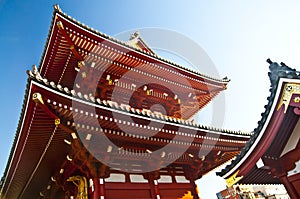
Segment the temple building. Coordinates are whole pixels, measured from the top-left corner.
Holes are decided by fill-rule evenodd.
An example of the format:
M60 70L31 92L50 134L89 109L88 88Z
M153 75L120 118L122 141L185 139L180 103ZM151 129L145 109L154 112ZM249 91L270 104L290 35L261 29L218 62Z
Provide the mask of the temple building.
M227 167L217 174L225 178L229 187L235 184L283 184L291 199L300 199L300 193L300 130L299 116L300 112L300 72L290 68L283 63L279 64L268 59L269 66L270 70L269 75L271 83L270 94L267 105L261 119L258 123L258 126L254 129L254 133L241 152Z
M123 42L92 29L63 13L59 7L55 6L49 33L39 67L27 71L28 79L22 110L14 141L6 168L0 183L0 199L20 198L91 199L149 198L156 199L199 198L195 181L239 154L253 133L214 128L201 125L192 120L193 116L210 102L221 92L225 90L229 81L227 78L218 79L196 72L160 57L147 45L138 32L132 34L129 41ZM292 114L290 110L280 109L283 114ZM282 107L286 107L285 101Z

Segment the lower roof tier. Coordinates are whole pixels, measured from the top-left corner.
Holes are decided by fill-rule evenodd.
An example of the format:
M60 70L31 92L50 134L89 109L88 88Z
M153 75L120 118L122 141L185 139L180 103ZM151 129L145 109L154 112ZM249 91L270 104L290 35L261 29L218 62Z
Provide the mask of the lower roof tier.
M40 80L30 79L28 84L21 117L1 187L1 196L13 196L12 198L24 198L27 192L36 191L46 184L51 176L59 171L64 161L74 159L79 154L87 154L92 163L103 162L113 169L121 169L116 166L126 162L126 165L139 165L143 172L165 167L170 164L185 165L195 168L195 173L201 176L232 158L236 155L248 140L250 135L205 127L190 122L152 113L146 113L136 109L119 107L112 103L104 101L100 103L79 95L74 96L69 92L60 87L48 84ZM80 147L80 150L76 149L76 145Z

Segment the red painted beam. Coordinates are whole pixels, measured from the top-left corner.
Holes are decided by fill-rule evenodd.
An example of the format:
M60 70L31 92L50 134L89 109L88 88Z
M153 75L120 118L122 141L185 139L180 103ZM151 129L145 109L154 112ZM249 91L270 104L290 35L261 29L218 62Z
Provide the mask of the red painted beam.
M239 176L243 176L247 174L255 165L260 158L262 157L273 141L280 127L285 115L284 111L284 107L281 107L273 116L262 138L254 150L240 168Z

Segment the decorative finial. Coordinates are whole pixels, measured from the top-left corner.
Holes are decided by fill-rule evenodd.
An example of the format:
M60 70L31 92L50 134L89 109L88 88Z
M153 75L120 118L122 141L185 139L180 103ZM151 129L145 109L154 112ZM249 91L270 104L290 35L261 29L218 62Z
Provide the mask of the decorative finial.
M139 38L140 36L140 32L138 30L136 31L132 34L131 33L130 40L131 40L135 38Z
M34 75L38 75L39 73L39 72L36 65L32 65L32 71Z
M272 64L273 63L269 57L266 61L270 64Z
M55 10L56 11L62 12L62 11L58 4L56 4L53 6Z
M39 93L35 93L32 95L32 99L35 103L40 104L44 104L44 102L41 94Z
M64 29L64 27L61 21L59 21L58 20L57 25L59 29Z

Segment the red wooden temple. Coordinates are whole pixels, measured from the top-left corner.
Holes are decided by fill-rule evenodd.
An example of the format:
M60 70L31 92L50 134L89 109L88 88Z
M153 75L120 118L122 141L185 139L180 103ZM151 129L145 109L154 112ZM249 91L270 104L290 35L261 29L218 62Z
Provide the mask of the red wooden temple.
M299 123L300 105L300 72L290 68L283 63L279 64L268 59L270 66L269 76L271 81L270 95L268 99L268 103L265 107L265 111L262 115L262 119L258 122L258 126L254 131L253 135L236 159L217 175L227 178L228 186L238 183L241 184L283 184L285 187L291 199L300 199L300 138L300 127Z
M4 199L9 198L87 198L96 199L142 198L157 199L198 198L195 181L232 158L238 154L252 134L215 128L199 125L190 119L217 95L227 87L228 79L216 79L188 69L159 57L145 42L138 33L133 34L128 42L122 42L88 27L82 24L63 13L56 5L48 37L39 67L27 72L29 77L19 123L7 166L0 184L0 197Z

